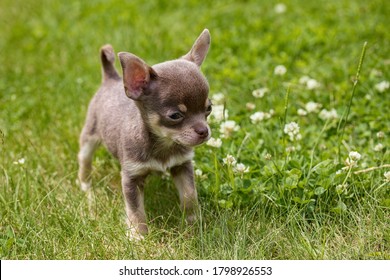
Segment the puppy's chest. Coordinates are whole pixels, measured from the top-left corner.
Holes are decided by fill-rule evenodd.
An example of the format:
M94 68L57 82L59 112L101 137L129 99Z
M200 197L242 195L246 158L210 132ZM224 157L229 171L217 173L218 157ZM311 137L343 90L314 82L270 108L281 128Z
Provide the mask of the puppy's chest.
M145 175L153 171L162 172L167 172L170 168L181 165L190 160L192 160L193 156L192 150L191 152L184 154L170 156L167 160L163 161L158 159L152 158L144 162L132 160L126 160L123 164L122 168L127 171L131 175Z

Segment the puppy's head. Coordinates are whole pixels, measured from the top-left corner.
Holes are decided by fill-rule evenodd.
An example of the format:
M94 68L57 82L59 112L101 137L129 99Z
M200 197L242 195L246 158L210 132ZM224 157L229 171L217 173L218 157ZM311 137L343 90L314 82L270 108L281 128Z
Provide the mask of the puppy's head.
M194 44L192 48L186 55L179 59L165 62L150 67L141 59L130 53L119 53L119 57L123 71L123 79L126 96L136 101L138 107L141 111L144 121L155 135L168 144L176 143L184 146L191 147L201 144L209 139L211 134L210 129L207 123L207 117L211 111L211 103L208 97L209 86L207 80L200 71L200 67L206 56L210 45L210 35L208 30L204 30Z

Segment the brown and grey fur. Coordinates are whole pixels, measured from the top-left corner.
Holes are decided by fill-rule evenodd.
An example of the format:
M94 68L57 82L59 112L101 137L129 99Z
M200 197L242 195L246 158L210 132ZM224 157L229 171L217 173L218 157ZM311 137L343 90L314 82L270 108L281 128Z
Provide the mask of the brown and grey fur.
M89 191L91 186L92 155L101 142L118 159L121 165L122 188L126 207L127 221L130 237L139 238L148 231L144 206L144 180L151 171L170 171L179 193L181 206L190 222L196 218L197 200L197 192L194 184L192 160L194 146L204 143L210 138L210 130L206 120L211 110L211 104L208 98L208 82L199 69L208 52L210 41L210 33L205 29L194 44L190 52L181 58L161 63L150 67L144 61L132 54L123 52L118 54L123 72L123 79L119 76L114 66L115 56L112 47L108 45L102 47L101 54L103 73L102 85L90 103L85 124L80 137L79 168L79 179L83 190Z

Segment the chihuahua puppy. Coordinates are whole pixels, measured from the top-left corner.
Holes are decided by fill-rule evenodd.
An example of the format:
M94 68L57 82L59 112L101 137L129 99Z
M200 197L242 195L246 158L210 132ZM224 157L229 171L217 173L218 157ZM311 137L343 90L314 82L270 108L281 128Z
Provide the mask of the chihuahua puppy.
M202 144L210 138L211 132L206 120L211 111L211 103L208 97L209 86L207 80L200 71L200 67L206 56L210 45L210 35L206 28L197 39L189 52L181 58L149 66L140 57L122 51L118 55L123 72L123 79L119 76L114 66L115 56L113 49L109 44L101 47L101 55L103 78L102 84L90 103L85 124L80 137L80 150L78 154L79 168L79 178L82 190L87 191L91 189L92 156L101 142L119 160L121 167L122 190L124 197L130 238L141 239L148 231L144 206L144 182L147 175L153 171L170 172L180 197L180 204L188 222L192 222L196 219L197 205L197 192L194 182L194 175L192 163L193 147Z

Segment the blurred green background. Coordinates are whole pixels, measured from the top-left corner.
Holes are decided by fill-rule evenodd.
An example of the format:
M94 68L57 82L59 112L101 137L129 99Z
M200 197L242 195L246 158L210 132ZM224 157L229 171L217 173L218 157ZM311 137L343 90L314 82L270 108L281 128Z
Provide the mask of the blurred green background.
M227 258L389 258L388 183L383 185L383 169L352 181L355 196L351 201L351 216L334 218L328 210L310 224L299 210L290 216L268 201L267 210L256 204L251 210L217 208L209 195L210 185L219 187L215 174L219 172L220 164L215 164L213 159L222 159L228 153L241 152L241 161L251 166L251 184L263 186L265 178L261 168L268 163L263 157L266 150L283 162L285 156L281 141L285 94L288 83L293 85L289 101L288 121L299 120L304 136L300 153L295 158L305 178L310 159L310 152L324 125L320 120L311 116L300 120L295 111L311 100L322 103L326 108L337 108L340 117L347 107L363 44L368 41L367 51L344 140L342 159L348 154L346 146L357 150L365 156L362 168L389 163L388 136L383 141L385 148L379 155L372 150L377 132L389 133L389 91L377 92L374 85L390 78L390 6L387 0L362 1L332 0L238 1L46 1L1 0L0 5L0 146L1 258ZM98 151L94 174L99 202L99 216L96 221L85 220L85 198L76 183L78 139L89 101L99 86L101 78L99 48L106 43L111 43L116 51L128 51L140 56L150 65L179 57L186 53L204 28L209 28L212 38L211 48L202 68L210 83L210 94L224 93L229 114L242 128L235 138L226 141L220 152L203 145L197 152L197 166L211 177L208 181L197 180L204 210L204 219L195 236L174 226L180 219L174 189L166 187L172 183L156 178L151 179L150 195L146 199L154 232L144 245L127 244L123 231L123 204L120 190L119 165L103 150ZM260 87L269 87L270 95L255 102L258 110L275 109L276 117L269 125L252 127L244 104L254 101L252 91ZM338 142L337 120L321 139L325 149L314 156L316 163L336 156ZM299 80L304 74L317 79L322 85L320 89L311 91L299 86ZM273 74L276 65L286 65L287 72L281 79ZM248 145L241 147L247 131L253 133ZM334 191L324 203L333 203L337 196ZM213 135L218 136L218 127L213 123ZM264 146L258 145L257 138L264 138ZM272 193L265 190L264 201ZM340 166L341 162L336 162L331 171ZM292 203L287 213L296 208ZM335 187L329 183L329 191Z

